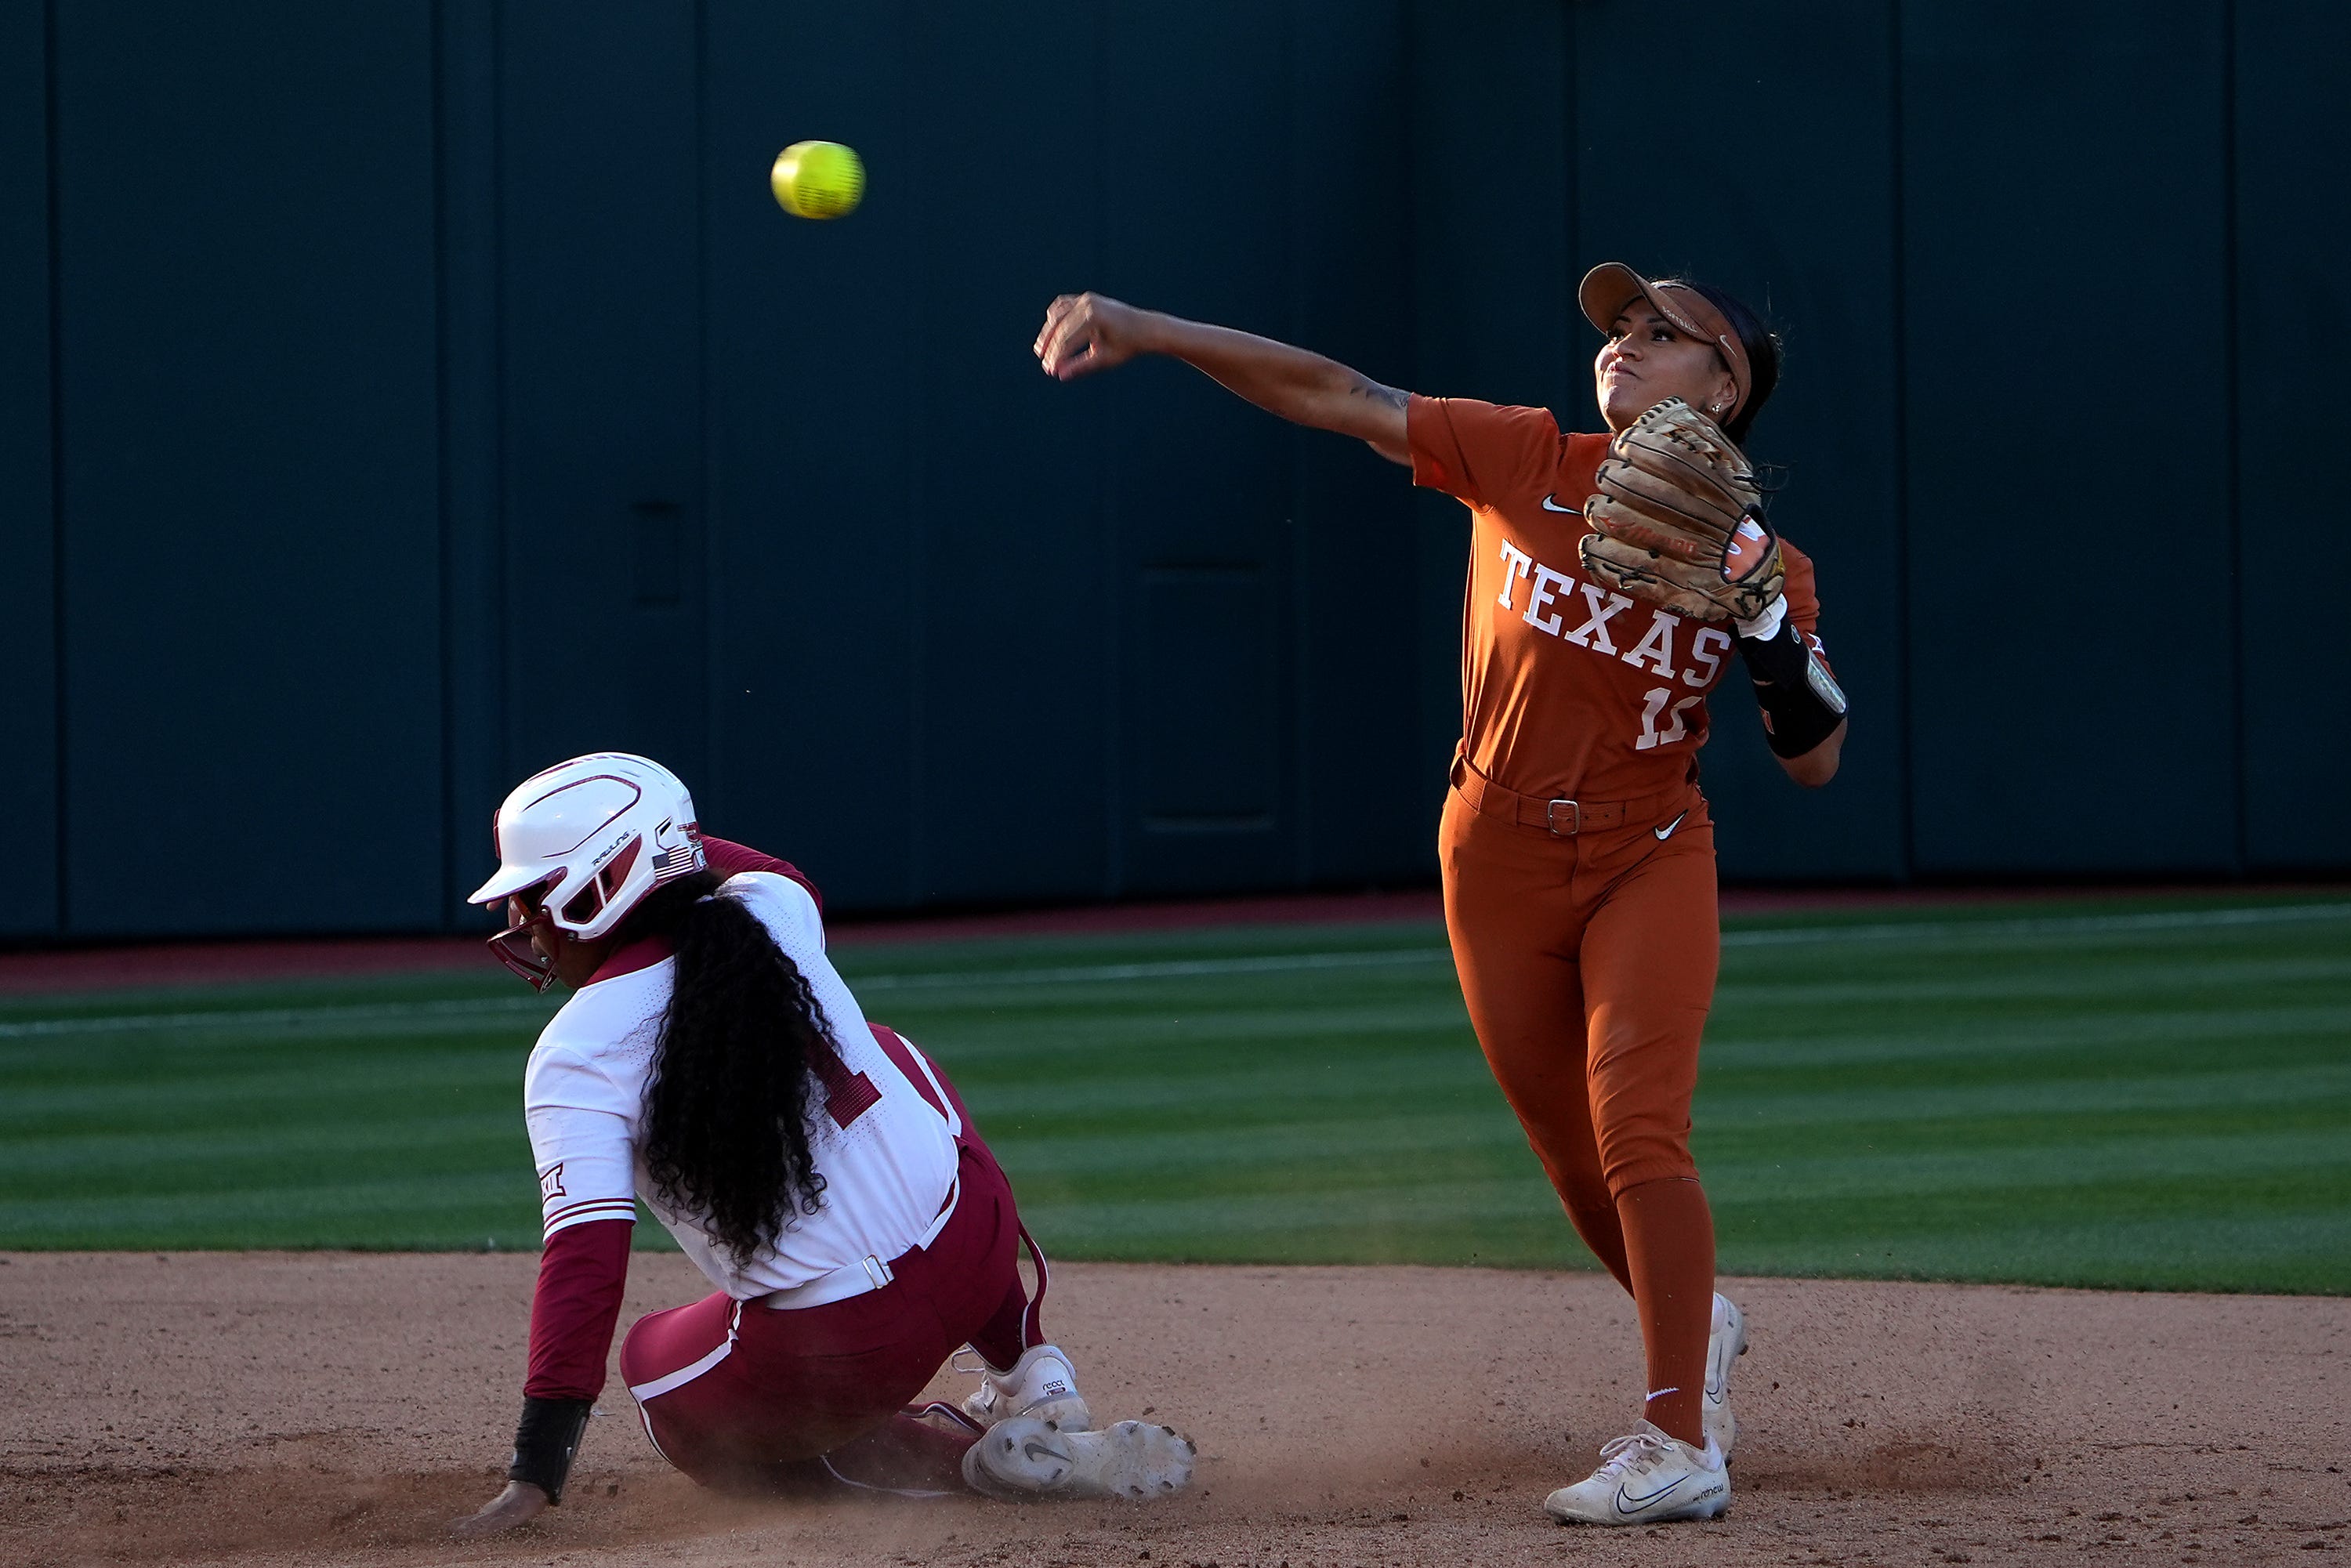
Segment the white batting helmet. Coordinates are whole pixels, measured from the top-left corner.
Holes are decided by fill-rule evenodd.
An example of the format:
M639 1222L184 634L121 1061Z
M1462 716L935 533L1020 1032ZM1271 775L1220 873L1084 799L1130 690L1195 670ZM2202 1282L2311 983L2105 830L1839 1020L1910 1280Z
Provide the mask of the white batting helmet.
M493 949L507 967L542 991L553 979L552 963L530 946L529 929L542 918L584 940L605 936L656 885L706 867L691 796L674 774L647 758L620 752L578 757L532 776L510 792L493 821L500 867L468 900L483 905L509 899L509 929L490 939Z

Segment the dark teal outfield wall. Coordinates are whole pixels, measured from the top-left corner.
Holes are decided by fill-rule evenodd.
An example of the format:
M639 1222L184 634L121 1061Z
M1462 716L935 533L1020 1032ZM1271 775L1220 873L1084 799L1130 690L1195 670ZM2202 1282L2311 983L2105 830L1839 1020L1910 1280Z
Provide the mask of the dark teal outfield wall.
M716 827L798 858L849 908L1097 898L1426 880L1457 702L1460 516L1358 447L1280 427L1173 365L1056 388L1026 352L1049 297L1082 287L1302 341L1423 391L1552 404L1593 423L1573 278L1599 258L1696 272L1766 306L1790 341L1789 378L1750 444L1789 474L1778 517L1821 565L1828 643L1857 706L1844 777L1818 795L1780 779L1744 702L1725 701L1707 765L1728 876L1850 879L2290 873L2351 868L2351 715L2323 617L2242 583L2243 534L2302 507L2303 442L2351 344L2351 219L2310 191L2310 152L2350 140L2351 13L2327 2L1708 5L1670 62L1634 2L778 6L775 3L163 6L53 0L0 23L0 809L29 850L0 860L0 937L434 928L486 869L487 813L515 777L579 749L625 747L672 760ZM777 147L815 134L859 146L873 173L864 209L831 225L786 219L763 184Z

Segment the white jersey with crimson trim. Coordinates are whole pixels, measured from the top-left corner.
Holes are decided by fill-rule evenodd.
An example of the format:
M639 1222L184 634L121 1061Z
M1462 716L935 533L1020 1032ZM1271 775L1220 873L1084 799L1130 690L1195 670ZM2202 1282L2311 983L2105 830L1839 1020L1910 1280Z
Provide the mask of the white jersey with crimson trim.
M870 1257L895 1260L933 1228L948 1199L958 1165L950 1123L876 1041L852 994L825 956L821 917L807 888L783 874L751 871L730 878L716 895L737 898L758 918L808 980L838 1060L816 1064L820 1106L810 1138L811 1161L825 1182L818 1213L796 1216L774 1243L740 1266L692 1214L671 1211L653 1192L639 1153L646 1087L659 1024L672 992L676 962L670 957L583 986L544 1028L525 1072L527 1121L540 1180L545 1235L599 1219L632 1219L640 1196L713 1284L740 1301L795 1287Z

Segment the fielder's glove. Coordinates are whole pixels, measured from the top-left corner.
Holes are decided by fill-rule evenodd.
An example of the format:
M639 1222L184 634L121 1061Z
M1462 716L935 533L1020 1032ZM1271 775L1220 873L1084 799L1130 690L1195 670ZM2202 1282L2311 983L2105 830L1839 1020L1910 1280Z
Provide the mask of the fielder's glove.
M1677 613L1703 621L1755 622L1781 596L1785 574L1779 540L1761 511L1761 490L1745 456L1715 423L1679 398L1667 398L1614 437L1597 474L1597 493L1585 503L1584 517L1595 531L1579 544L1583 569L1594 580Z

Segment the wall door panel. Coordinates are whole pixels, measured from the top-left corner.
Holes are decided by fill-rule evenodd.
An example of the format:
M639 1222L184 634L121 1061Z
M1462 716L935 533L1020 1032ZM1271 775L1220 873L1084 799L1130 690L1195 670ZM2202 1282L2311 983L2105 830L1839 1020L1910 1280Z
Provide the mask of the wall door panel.
M477 0L435 0L440 76L436 96L439 278L441 483L444 551L442 562L445 760L444 791L450 827L444 851L445 917L463 930L504 923L503 912L470 907L464 901L495 862L490 815L518 779L507 752L504 546L501 510L502 444L500 361L498 16Z
M903 5L788 10L747 0L716 0L706 11L705 179L708 188L714 711L717 748L705 821L795 861L844 906L900 907L916 901L914 811L956 812L954 790L918 795L914 660L924 601L917 507L919 318L913 303L926 261L916 250L916 190L906 179L915 136L904 72L912 37ZM784 145L804 139L839 140L860 150L870 169L864 204L849 219L799 221L783 214L766 189L768 164Z
M20 852L0 858L0 937L48 935L57 925L57 820L52 459L47 36L43 8L26 5L0 15L0 819L19 824Z
M696 25L692 10L597 0L557 8L511 4L499 14L502 409L508 764L516 777L587 750L636 750L667 763L693 786L705 757L707 691L704 653L700 246Z
M1033 185L1024 149L1090 149L1099 138L1103 88L1093 52L1067 46L1093 34L1096 6L1058 0L1010 8L927 5L910 55L924 120L907 158L881 174L902 189L918 256L933 258L903 304L919 328L922 370L904 397L918 490L908 523L916 541L906 591L921 723L913 789L940 808L911 815L915 895L950 903L1086 899L1105 893L1115 823L1107 809L1118 735L1115 643L1127 633L1114 541L1097 525L1103 475L1097 453L1099 385L1059 385L1041 375L1029 346L1050 298L1095 284L1101 211L1067 175L1082 159L1058 158ZM1051 90L1005 90L1050 60Z
M1408 472L1350 440L1302 430L1292 434L1294 510L1290 600L1298 736L1289 794L1297 828L1289 853L1292 877L1320 883L1429 879L1436 874L1434 827L1450 755L1450 737L1429 737L1426 726L1421 558L1432 531L1423 526ZM1343 361L1384 384L1411 385L1414 266L1409 204L1398 199L1399 172L1412 168L1413 127L1405 5L1398 0L1292 0L1292 36L1313 43L1290 51L1292 324L1296 340ZM1454 664L1449 648L1434 649L1440 716L1449 724L1458 705L1446 678ZM1439 565L1436 594L1453 605L1457 561Z
M212 9L94 3L57 8L63 539L69 931L79 936L431 926L443 917L431 16L422 9L362 10L255 0L226 19Z
M2237 327L2240 449L2235 459L2240 538L2267 542L2299 529L2314 504L2308 491L2310 421L2338 402L2342 367L2351 361L2351 211L2343 199L2335 153L2327 154L2332 194L2314 199L2312 151L2351 145L2351 97L2345 92L2346 62L2351 62L2351 8L2320 0L2241 0L2236 7ZM2351 816L2340 809L2351 787L2351 684L2342 679L2337 618L2316 612L2279 578L2273 561L2253 573L2240 570L2245 855L2252 869L2304 871L2351 866ZM2331 538L2340 525L2317 524Z
M2237 852L2231 564L2210 546L2228 507L2223 41L2217 5L2098 0L2055 8L2022 0L1977 0L1906 9L1903 32L1907 440L1916 868L1928 873L2113 873L2228 870ZM2113 541L2147 571L2153 599L2087 590L2074 569L2085 541ZM2085 485L2075 433L2095 424L2103 482Z
M1249 631L1169 612L1141 613L1155 574L1204 570L1259 574L1275 595L1290 557L1290 433L1182 366L1153 361L1121 371L1094 389L1106 425L1109 524L1122 545L1121 611L1134 629L1122 649L1122 698L1130 726L1185 725L1176 734L1122 736L1119 789L1123 840L1115 884L1127 893L1160 893L1279 884L1287 870L1282 838L1295 829L1282 807L1179 827L1153 814L1152 759L1177 747L1237 756L1257 731L1248 712L1191 702L1176 672L1235 657L1232 637L1269 687L1286 695L1290 684L1288 639L1250 646ZM1284 337L1290 329L1289 205L1293 197L1285 90L1291 37L1280 9L1230 5L1176 11L1104 6L1104 74L1120 90L1105 98L1102 154L1114 176L1105 207L1100 290L1185 315ZM1287 745L1260 764L1286 778ZM1287 743L1292 716L1285 705L1275 733Z

